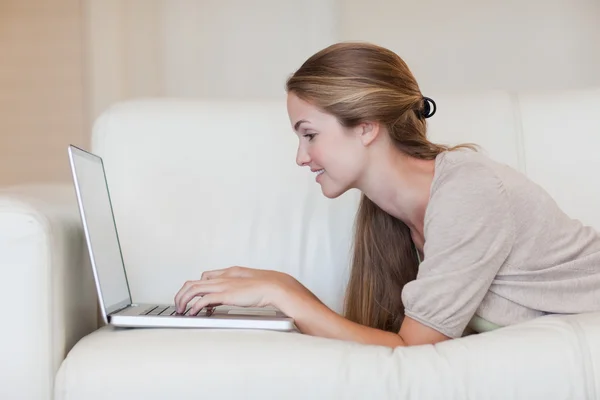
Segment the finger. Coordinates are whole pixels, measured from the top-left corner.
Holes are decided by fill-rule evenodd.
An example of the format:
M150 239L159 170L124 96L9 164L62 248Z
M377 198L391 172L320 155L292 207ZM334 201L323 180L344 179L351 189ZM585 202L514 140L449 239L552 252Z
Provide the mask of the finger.
M176 294L174 300L174 304L176 305L180 303L181 298L188 289L189 291L190 286L191 286L197 282L196 280L189 280L184 283L184 284Z
M174 304L177 306L181 304L183 296L195 285L196 285L200 283L209 283L205 281L203 282L199 280L194 280L192 281L187 281L178 292L175 297L174 300ZM213 280L212 283L217 283L217 281Z
M224 295L221 291L218 293L214 293L208 294L204 296L194 303L189 312L188 315L197 315L203 308L207 307L207 315L211 315L213 311L212 308L222 304L222 299Z
M198 296L203 296L207 294L223 291L225 284L224 280L214 280L210 281L197 281L193 284L188 286L187 290L184 291L175 304L177 312L183 312L186 308L188 303L194 298Z
M202 281L196 281L192 284L188 285L182 290L175 303L176 311L182 313L187 307L189 302L193 299L198 296L202 296L215 290L215 282Z

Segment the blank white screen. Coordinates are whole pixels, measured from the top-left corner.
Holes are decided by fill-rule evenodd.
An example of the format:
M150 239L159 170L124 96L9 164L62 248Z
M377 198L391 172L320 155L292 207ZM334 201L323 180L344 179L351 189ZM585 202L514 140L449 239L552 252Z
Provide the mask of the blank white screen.
M113 307L125 301L131 302L125 271L123 263L111 204L102 162L100 158L83 152L77 149L71 148L83 211L88 232L93 261L96 267L105 309L109 310Z

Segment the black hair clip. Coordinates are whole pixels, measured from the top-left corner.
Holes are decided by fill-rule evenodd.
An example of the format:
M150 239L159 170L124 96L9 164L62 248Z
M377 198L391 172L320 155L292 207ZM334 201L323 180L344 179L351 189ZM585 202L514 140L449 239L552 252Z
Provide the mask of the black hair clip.
M436 104L431 98L427 97L423 97L423 110L419 113L421 117L425 118L429 118L434 115L437 109Z

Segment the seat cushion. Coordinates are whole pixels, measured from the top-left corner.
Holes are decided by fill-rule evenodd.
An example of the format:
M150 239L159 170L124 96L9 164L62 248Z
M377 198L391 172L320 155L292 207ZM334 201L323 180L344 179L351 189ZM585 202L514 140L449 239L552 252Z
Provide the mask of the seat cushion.
M472 398L485 399L590 399L599 394L600 338L600 313L566 317L548 316L525 323L437 344L393 349L309 336L298 333L240 330L162 329L124 329L105 327L82 339L70 353L59 371L56 384L56 399L202 398L293 399L369 398L378 399Z

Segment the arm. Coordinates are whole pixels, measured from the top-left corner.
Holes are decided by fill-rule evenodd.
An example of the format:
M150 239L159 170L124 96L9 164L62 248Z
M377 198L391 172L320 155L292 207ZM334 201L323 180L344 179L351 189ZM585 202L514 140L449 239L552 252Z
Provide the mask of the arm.
M406 316L399 333L390 332L365 326L351 321L336 313L313 296L282 290L276 290L273 300L273 305L287 315L294 318L297 327L303 333L316 336L352 341L364 344L379 345L390 347L407 346L425 344L433 344L450 338Z
M311 292L294 278L281 272L240 267L236 267L204 272L200 280L186 282L175 297L178 312L182 312L193 298L200 297L192 306L189 315L194 315L204 308L220 305L232 305L246 307L256 307L273 306L295 320L296 325L302 333L317 336L368 344L392 347L426 344L431 344L448 339L448 337L410 318L405 318L399 333L389 332L365 326L351 321L339 315L325 305Z

